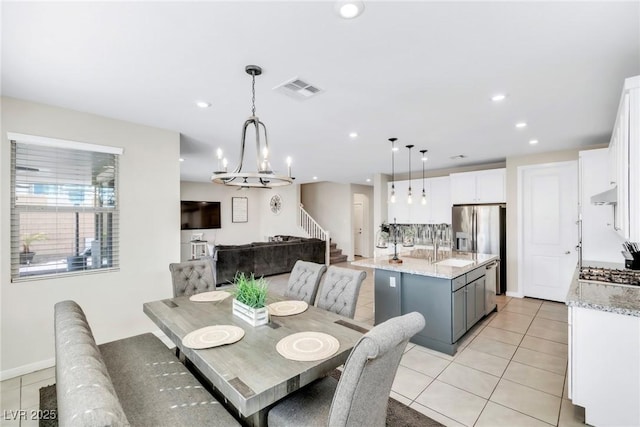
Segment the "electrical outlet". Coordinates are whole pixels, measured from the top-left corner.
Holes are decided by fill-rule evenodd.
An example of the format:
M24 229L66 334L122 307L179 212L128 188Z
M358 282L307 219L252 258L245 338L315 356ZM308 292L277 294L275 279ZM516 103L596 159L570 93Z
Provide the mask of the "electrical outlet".
M394 277L390 277L390 287L395 288L396 286L396 278Z

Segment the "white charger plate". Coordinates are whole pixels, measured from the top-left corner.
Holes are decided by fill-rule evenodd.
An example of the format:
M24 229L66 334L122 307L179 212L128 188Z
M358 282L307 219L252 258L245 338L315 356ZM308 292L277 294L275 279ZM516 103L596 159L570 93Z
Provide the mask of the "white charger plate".
M338 340L334 337L325 333L308 331L310 332L302 332L290 335L280 340L276 346L276 350L284 357L290 360L301 361L315 361L327 358L335 354L339 350L340 344Z
M307 310L308 308L308 303L304 301L294 300L288 300L286 301L282 301L270 304L268 307L269 313L273 316L289 316L299 314Z
M203 349L215 347L236 342L243 338L245 332L242 328L232 325L215 325L205 327L191 332L182 339L182 344L186 347L194 349Z
M189 297L189 301L200 302L212 302L219 301L223 300L231 295L229 292L223 291L211 291L195 294Z

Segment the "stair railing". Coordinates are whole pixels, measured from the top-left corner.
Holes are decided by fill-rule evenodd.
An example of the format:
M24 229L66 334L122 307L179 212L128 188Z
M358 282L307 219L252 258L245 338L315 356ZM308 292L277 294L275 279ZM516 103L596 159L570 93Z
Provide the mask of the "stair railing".
M300 204L298 218L298 226L304 230L311 238L316 238L325 241L325 263L328 267L330 264L330 235L329 231L323 229L309 214Z

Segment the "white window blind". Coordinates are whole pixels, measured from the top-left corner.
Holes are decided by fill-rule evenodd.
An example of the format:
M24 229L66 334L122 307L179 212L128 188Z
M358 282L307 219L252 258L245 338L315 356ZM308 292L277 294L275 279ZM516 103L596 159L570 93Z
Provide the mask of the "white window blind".
M11 190L11 265L12 281L111 271L119 267L118 156L122 149L36 137L9 135L12 145Z

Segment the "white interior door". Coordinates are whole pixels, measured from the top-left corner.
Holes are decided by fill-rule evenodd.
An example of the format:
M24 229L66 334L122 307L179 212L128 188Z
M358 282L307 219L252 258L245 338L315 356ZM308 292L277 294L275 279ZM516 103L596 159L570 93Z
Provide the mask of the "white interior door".
M578 218L578 174L577 161L573 161L521 168L519 176L521 197L520 216L522 226L520 230L521 254L519 261L520 281L525 296L557 301L564 301L578 260L578 255L575 249L578 239L576 222Z
M364 212L362 203L354 203L354 222L353 226L354 238L354 255L362 256L363 250L363 238Z

